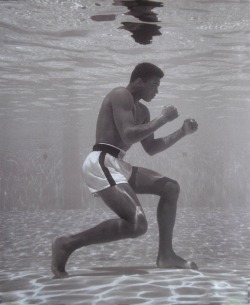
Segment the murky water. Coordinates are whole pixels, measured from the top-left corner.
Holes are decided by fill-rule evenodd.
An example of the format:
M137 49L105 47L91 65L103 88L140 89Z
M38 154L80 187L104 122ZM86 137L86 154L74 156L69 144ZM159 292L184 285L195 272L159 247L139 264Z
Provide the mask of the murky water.
M214 1L196 0L137 1L102 0L94 2L90 0L34 0L0 1L0 71L0 179L1 235L1 284L4 294L2 298L6 304L69 304L70 300L76 304L239 304L247 304L247 282L249 285L249 255L250 143L250 89L249 84L250 68L250 2L237 0ZM134 146L125 158L131 163L149 167L179 181L181 189L176 237L177 248L184 256L194 258L202 268L200 272L162 271L154 269L155 250L155 218L149 204L155 197L140 196L149 214L152 230L136 245L116 243L108 247L91 248L76 255L70 267L76 274L84 273L85 277L73 277L61 283L51 281L49 272L50 240L59 233L76 229L83 223L86 228L97 222L101 204L91 197L82 182L81 164L94 143L96 117L103 98L111 88L127 84L131 72L136 64L146 60L160 66L165 73L158 96L149 106L153 118L159 114L163 105L175 104L181 116L175 121L156 132L158 137L176 130L188 116L194 118L200 123L198 132L182 140L169 150L154 157L146 156L139 144ZM58 208L83 208L81 216L78 210L58 211ZM124 266L138 266L134 269L120 269ZM110 282L104 275L109 272Z
M89 198L81 180L81 164L94 142L96 116L103 98L112 87L127 84L131 71L138 62L150 61L160 66L166 73L159 94L150 106L152 117L157 116L163 105L173 104L178 108L180 115L179 119L158 131L157 136L165 135L180 126L186 117L195 117L199 124L199 132L184 139L168 151L153 158L147 157L137 145L128 156L129 161L137 160L141 164L150 167L178 180L182 187L182 198L185 204L237 205L248 204L250 195L249 176L250 128L249 124L250 104L249 73L250 1L141 1L145 4L136 6L135 1L100 1L95 3L91 1L53 1L0 1L1 35L1 102L0 106L1 192L1 206L6 209L28 207L81 207ZM148 36L143 38L141 32Z

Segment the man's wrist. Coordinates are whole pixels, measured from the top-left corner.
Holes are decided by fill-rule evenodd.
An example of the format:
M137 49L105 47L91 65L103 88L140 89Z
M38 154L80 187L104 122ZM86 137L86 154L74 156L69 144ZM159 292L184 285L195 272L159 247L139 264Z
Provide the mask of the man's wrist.
M180 129L180 132L183 137L187 135L185 131L184 127L183 125Z
M158 118L158 123L159 121L160 125L165 125L163 124L167 123L167 119L164 115L160 115Z

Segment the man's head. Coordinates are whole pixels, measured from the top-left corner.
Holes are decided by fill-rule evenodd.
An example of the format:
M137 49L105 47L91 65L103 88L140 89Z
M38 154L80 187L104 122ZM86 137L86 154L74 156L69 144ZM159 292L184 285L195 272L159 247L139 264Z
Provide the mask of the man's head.
M141 79L145 82L149 79L153 77L158 77L160 80L164 75L164 74L162 70L158 67L156 65L149 63L145 62L137 65L134 69L131 75L130 82L131 83L133 83L136 79L140 78Z
M149 63L139 63L134 69L131 75L130 82L130 86L133 86L134 90L134 94L139 98L137 99L142 99L147 102L150 102L158 92L158 88L160 84L160 80L164 75L163 71L159 68L153 64Z

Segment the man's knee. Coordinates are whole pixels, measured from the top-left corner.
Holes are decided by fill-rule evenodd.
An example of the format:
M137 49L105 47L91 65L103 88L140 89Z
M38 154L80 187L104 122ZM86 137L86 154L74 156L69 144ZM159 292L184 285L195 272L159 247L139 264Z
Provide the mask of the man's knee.
M145 217L143 217L141 221L140 219L137 229L138 236L140 236L146 233L148 229L148 223Z
M161 192L161 196L165 196L163 197L170 196L178 196L180 192L180 186L178 182L174 180L167 178L163 187L162 188Z
M135 223L134 222L132 227L131 234L131 238L135 238L140 236L146 233L148 229L148 224L146 218L144 216L140 215L142 217L137 217Z

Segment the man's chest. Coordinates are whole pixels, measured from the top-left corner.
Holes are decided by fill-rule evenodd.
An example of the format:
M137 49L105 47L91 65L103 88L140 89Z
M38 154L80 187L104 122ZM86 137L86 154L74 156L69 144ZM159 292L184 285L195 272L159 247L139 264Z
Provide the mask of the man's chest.
M143 124L145 120L145 114L143 110L140 106L136 105L135 104L132 111L135 123L137 125Z

